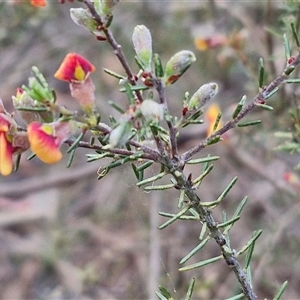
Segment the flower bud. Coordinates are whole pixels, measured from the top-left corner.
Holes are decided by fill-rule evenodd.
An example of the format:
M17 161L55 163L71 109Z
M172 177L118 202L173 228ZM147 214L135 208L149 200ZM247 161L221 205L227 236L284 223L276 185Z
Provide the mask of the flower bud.
M86 9L80 8L71 8L70 11L70 16L74 23L88 30L97 36L101 36L101 34L98 30L97 28L98 24L96 22L92 17L91 13Z
M103 17L104 16L110 15L114 6L115 6L118 4L119 0L93 0L95 9L99 15Z
M173 55L167 63L165 69L165 73L164 77L166 85L171 84L172 84L178 80L181 76L190 66L192 62L196 61L196 58L193 52L188 50L182 50Z
M46 101L54 103L55 99L52 89L49 86L44 76L43 75L36 66L33 66L32 69L34 76L31 76L28 81L28 87L24 85L22 87L23 90L27 92L27 93L32 99L42 103Z
M163 120L164 116L164 107L163 105L156 102L155 101L146 99L146 100L143 101L140 107L141 114L147 119L153 121L159 122L159 121Z
M138 58L143 65L144 66L144 70L150 71L151 69L152 53L152 39L151 34L149 30L146 26L142 25L136 25L134 29L132 36L132 40L134 47L136 53Z
M218 87L217 83L211 82L213 83L208 83L201 86L194 94L189 101L188 106L189 110L200 108L204 106L208 101L216 95L218 91Z
M131 135L131 123L127 121L123 121L125 122L120 123L117 127L112 130L109 137L109 144L110 148L121 147L125 145Z

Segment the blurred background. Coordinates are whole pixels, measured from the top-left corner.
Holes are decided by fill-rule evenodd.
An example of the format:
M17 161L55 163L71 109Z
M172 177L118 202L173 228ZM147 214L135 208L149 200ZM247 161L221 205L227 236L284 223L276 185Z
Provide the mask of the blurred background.
M160 232L157 227L166 220L158 215L156 211L177 212L178 191L147 193L135 186L136 180L129 165L113 170L102 180L97 181L97 171L106 161L86 162L85 154L92 151L77 149L72 167L66 169L67 153L62 163L48 166L35 159L26 161L27 153L23 155L19 171L10 176L0 178L0 299L156 299L155 292L161 284L173 292L174 299L183 299L191 277L197 278L193 299L225 299L240 292L234 276L223 261L189 272L178 272L179 261L199 243L200 224L195 221L178 221ZM282 36L285 32L295 55L297 49L291 38L290 22L295 22L297 29L299 22L299 1L122 1L114 8L114 21L111 28L136 73L131 36L134 25L145 24L152 33L154 51L160 54L164 64L175 52L185 49L194 51L197 60L182 78L166 90L172 114L180 116L185 91L193 93L203 84L212 81L219 83L220 92L213 100L223 112L222 121L227 120L244 94L249 102L258 92L258 59L263 57L266 70L266 84L282 72L286 62ZM246 120L262 119L262 125L232 130L223 142L210 147L196 156L203 157L208 154L222 156L214 165L214 169L199 188L199 195L203 201L214 201L236 175L240 179L223 202L215 211L216 221L221 221L223 210L230 217L246 194L249 198L241 219L231 231L231 246L238 250L249 240L254 230L263 229L263 233L256 244L252 266L254 287L259 299L273 297L277 288L286 280L290 281L282 299L300 299L300 260L299 171L294 169L299 162L299 155L273 151L282 142L273 134L278 131L294 131L289 111L299 105L299 89L297 85L285 85L269 102L275 109L271 112L256 109ZM98 41L87 31L75 25L70 18L68 9L82 5L75 2L60 4L50 0L46 8L33 8L28 1L11 0L0 2L0 94L8 111L13 112L11 98L17 87L27 83L33 65L37 66L58 94L58 102L74 109L79 108L69 94L68 84L54 80L53 76L67 52L77 52L91 61L97 69L92 78L97 88L97 104L105 122L110 114L115 114L107 102L112 99L120 105L126 106L126 97L118 91L118 81L103 72L103 66L123 74L123 70L108 45ZM183 130L179 138L180 153L186 151L206 136L206 123ZM190 260L188 264L219 255L218 247L211 241L204 249ZM186 174L200 171L199 166L185 168ZM154 175L157 169L148 170L148 176ZM299 70L293 76L299 76Z

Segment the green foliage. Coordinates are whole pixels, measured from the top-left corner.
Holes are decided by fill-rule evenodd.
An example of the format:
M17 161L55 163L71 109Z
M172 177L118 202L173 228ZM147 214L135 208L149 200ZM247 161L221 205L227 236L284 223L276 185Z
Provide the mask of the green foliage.
M107 101L115 113L102 122L105 116L95 105L95 88L90 76L94 69L73 52L76 59L75 65L68 66L64 74L71 77L61 79L68 81L71 95L78 101L81 111L70 111L57 102L55 93L37 68L33 67L34 76L29 79L28 87L23 84L22 88L33 101L19 103L19 95L13 97L15 109L22 115L24 111L32 117L40 117L41 132L50 137L51 144L57 150L63 142L70 146L66 151L69 155L66 167L71 167L77 148L87 148L91 153L86 154L87 162L99 161L98 180L102 179L113 169L130 164L137 181L136 185L146 191L157 191L161 193L171 189L176 195L172 201L176 212L158 212L160 216L168 219L158 227L159 231L176 223L185 221L194 222L198 227L199 241L195 242L193 248L179 260L179 272L195 270L199 273L202 268L224 260L228 267L228 274L232 269L242 293L227 299L257 299L252 281L251 265L258 240L262 233L261 229L256 229L242 246L232 246L231 229L237 228L247 201L247 196L240 200L232 216L225 210L220 221L215 221L220 217L214 212L229 200L230 192L237 183L238 178L234 177L222 190L219 196L210 201L200 198L200 190L205 190L210 174L214 172L214 162L223 159L219 156L203 153L221 145L226 145L229 132L237 127L245 127L254 126L262 123L261 119L244 120L249 114L261 109L268 113L274 112L275 108L268 103L271 97L278 94L284 84L296 84L300 82L299 78L289 78L300 64L300 54L292 55L293 49L286 34L283 37L286 64L279 74L266 74L266 58L258 59L258 74L255 95L248 97L244 95L229 114L219 111L206 122L207 104L211 102L218 92L218 83L212 82L199 84L197 91L190 98L190 92L182 92L176 100L167 96L167 91L187 74L189 69L196 61L195 52L188 50L181 50L165 60L163 53L153 53L156 41L152 36L150 30L144 25L138 25L133 29L132 40L136 64L133 68L113 35L113 8L118 1L96 1L84 0L85 8L71 8L71 17L75 24L85 28L101 42L108 43L123 68L122 72L106 68L102 70L120 85L116 88L126 100L126 104L111 100ZM293 127L291 132L278 132L276 136L285 140L277 149L294 153L300 153L300 108L296 104L290 112ZM205 123L213 130L182 152L179 148L179 138L186 128L197 130L199 125ZM233 50L245 61L245 57L237 38L227 39L218 37L216 44L220 44ZM160 286L156 296L161 300L169 300L177 298L167 288ZM201 252L210 254L206 249L212 242L216 245L218 253L199 260L197 255ZM197 280L193 277L187 287L186 300L193 299L193 293L197 286ZM26 128L16 127L15 131L10 129L2 132L7 145L12 141L6 135L26 132ZM52 123L59 124L70 122L73 131L61 133ZM297 33L297 24L292 23L291 28L294 43L299 49L299 41ZM280 299L287 285L286 281L279 289L274 299ZM212 39L203 39L202 47L211 47ZM183 98L180 108L174 113L173 104ZM28 129L28 137L32 151L41 159L39 150L34 152ZM3 108L1 112L3 120L7 121L8 114ZM14 169L19 169L20 157L19 151L14 151L19 155ZM193 172L185 172L189 165L197 166ZM180 266L193 259L198 261L186 266ZM294 12L294 2L290 1L288 7ZM23 115L23 119L30 125L31 121ZM269 76L275 76L267 83ZM41 148L47 143L39 143ZM244 264L240 261L244 254ZM88 134L89 142L84 140ZM270 61L271 69L275 66ZM12 143L13 148L19 146Z

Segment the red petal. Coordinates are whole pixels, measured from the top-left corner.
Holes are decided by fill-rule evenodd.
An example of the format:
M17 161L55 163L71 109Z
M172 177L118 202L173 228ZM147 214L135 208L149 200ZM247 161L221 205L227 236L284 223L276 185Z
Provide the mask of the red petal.
M86 80L90 73L94 72L95 68L90 62L80 55L76 53L71 53L67 54L60 66L58 70L55 72L54 77L60 80L71 82L81 82Z

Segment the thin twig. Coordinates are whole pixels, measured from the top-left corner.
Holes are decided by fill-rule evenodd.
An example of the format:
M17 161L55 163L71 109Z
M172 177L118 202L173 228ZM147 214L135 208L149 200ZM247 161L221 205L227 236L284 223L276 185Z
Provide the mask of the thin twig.
M176 129L170 120L166 120L167 125L169 130L169 134L172 151L172 154L173 158L178 159L178 148L177 144L176 135L177 130ZM155 87L159 95L160 102L163 104L167 112L169 112L168 105L165 93L165 88L161 80L156 79L154 82Z
M87 7L92 15L93 18L97 23L99 27L104 34L108 42L111 46L113 49L114 53L117 57L125 71L128 79L131 85L135 86L136 84L136 77L132 71L124 54L121 45L117 43L111 31L107 28L99 15L95 9L93 2L89 0L85 0L84 2ZM140 92L141 91L135 91L135 93L140 102L143 102L143 98Z
M228 121L223 127L216 131L199 144L182 154L180 160L184 163L191 159L193 156L207 146L211 140L218 136L221 136L228 131L236 126L237 123L247 115L255 108L257 103L264 102L266 97L273 91L281 85L282 85L288 76L291 72L300 62L300 54L298 54L293 62L286 67L282 73L276 78L261 92L257 94L254 98L251 103L244 107L239 114L235 118Z

